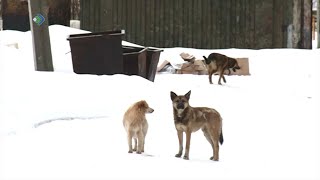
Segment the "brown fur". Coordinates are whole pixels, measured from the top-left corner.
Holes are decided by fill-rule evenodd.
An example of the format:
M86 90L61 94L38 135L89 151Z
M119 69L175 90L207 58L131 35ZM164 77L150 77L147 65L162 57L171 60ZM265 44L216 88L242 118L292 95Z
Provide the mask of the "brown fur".
M190 107L189 102L191 92L190 90L187 94L179 96L172 92L171 93L171 98L173 105L174 122L177 132L179 143L179 150L175 157L181 157L183 149L183 131L186 135L186 141L184 159L189 160L189 151L190 147L191 133L202 129L204 135L212 147L213 155L210 159L217 161L219 160L219 141L221 145L223 143L222 126L222 119L219 113L215 109L204 107Z
M148 113L152 113L154 110L148 106L147 102L143 100L138 102L137 102L132 105L128 109L125 113L123 119L123 124L125 129L127 133L127 137L129 149L128 153L133 153L131 152L135 151L139 154L140 154L145 151L144 150L145 138L147 133L148 127L147 118L146 120L145 114ZM134 139L135 145L134 144L134 149L132 149L132 139Z
M237 69L241 69L240 68L236 59L232 58L229 57L222 54L216 53L211 53L207 58L204 56L203 56L208 69L209 81L210 84L214 84L212 82L212 75L217 72L219 73L219 77L218 84L221 85L221 79L222 77L225 84L226 82L226 80L223 74L225 70L229 70L229 75L230 73L230 69L233 69L234 73Z

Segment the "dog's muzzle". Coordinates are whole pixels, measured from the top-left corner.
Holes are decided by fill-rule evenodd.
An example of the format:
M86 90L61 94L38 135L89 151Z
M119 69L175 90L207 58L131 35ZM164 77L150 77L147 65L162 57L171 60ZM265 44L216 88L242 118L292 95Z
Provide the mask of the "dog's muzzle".
M177 105L177 109L184 109L184 103L178 103Z
M150 108L148 109L148 113L153 113L154 111L154 109Z
M234 67L232 68L235 73L237 69L238 70L241 68L239 67Z

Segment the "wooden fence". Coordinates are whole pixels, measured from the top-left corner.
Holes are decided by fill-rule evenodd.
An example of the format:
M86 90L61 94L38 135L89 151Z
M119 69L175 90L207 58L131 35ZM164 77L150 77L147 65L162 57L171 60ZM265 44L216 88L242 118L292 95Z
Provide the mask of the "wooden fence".
M311 10L312 0L80 0L81 10L80 16L81 22L81 28L96 32L100 31L122 29L126 30L125 40L146 46L165 47L182 47L205 48L250 48L254 49L267 48L311 48Z

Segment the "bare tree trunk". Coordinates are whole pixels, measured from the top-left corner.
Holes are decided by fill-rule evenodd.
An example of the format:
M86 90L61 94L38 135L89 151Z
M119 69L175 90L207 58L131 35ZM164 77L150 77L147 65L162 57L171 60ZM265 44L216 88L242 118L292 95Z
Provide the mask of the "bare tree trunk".
M3 28L3 24L2 15L2 4L1 0L0 1L0 32Z
M79 20L80 6L80 0L71 0L71 19L74 20Z
M312 0L293 0L293 16L292 37L292 48L312 49Z
M301 41L302 42L300 48L307 49L312 49L312 0L305 0L303 1L302 10L302 22Z
M292 48L299 48L299 44L301 43L301 33L300 35L301 29L301 7L302 5L301 0L293 0L293 18L292 41Z
M317 7L318 5L317 10L317 29L318 43L318 48L320 48L320 30L319 32L320 26L320 21L319 23L320 19L320 0L318 0Z
M2 4L1 0L0 1L0 19L2 19Z

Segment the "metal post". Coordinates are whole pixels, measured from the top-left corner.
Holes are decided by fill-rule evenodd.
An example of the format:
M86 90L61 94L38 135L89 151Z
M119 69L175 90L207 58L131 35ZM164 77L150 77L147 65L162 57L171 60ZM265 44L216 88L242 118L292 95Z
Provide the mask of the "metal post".
M28 0L29 8L29 12L30 26L32 34L33 44L33 50L35 66L36 71L53 71L53 67L51 49L49 32L48 25L48 11L49 9L47 5L47 0Z

